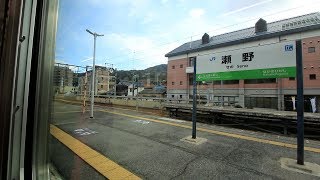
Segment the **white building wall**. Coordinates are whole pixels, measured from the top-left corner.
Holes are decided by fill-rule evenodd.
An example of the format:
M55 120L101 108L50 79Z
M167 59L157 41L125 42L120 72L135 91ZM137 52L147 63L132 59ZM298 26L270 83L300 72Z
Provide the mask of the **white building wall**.
M128 96L132 96L133 93L135 95L133 96L137 96L138 94L139 93L144 90L144 87L140 87L136 88L135 86L134 92L132 92L132 85L129 85L128 88Z

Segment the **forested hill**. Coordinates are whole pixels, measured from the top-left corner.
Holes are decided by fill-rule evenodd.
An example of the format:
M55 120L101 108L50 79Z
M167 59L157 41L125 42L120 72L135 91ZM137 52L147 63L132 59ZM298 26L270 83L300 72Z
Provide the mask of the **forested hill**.
M117 81L132 81L133 74L134 75L138 75L139 77L139 81L143 80L147 80L148 76L150 76L151 82L152 83L156 82L157 80L156 76L157 77L158 75L158 81L161 82L166 81L167 77L167 64L161 64L156 66L155 66L142 70L120 70L116 72L117 74Z

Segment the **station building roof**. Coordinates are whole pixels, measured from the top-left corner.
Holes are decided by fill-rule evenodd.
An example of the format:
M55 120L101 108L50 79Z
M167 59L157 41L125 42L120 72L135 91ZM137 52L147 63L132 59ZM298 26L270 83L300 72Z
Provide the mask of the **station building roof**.
M256 28L252 27L231 32L223 34L210 37L208 43L203 43L202 39L189 42L185 43L171 51L164 56L169 57L206 50L238 44L253 41L265 39L279 36L292 34L316 29L320 29L320 12L315 12L317 13L312 13L300 16L294 17L273 22L267 23L267 27L266 31L260 32L256 32ZM260 19L258 22L262 20Z

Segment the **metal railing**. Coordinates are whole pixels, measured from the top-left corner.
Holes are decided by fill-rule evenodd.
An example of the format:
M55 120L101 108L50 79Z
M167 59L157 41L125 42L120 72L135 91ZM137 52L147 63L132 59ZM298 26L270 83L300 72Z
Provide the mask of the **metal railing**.
M123 96L105 95L95 95L95 99L100 98L105 100L95 100L95 102L104 103L109 103L113 102L111 100L135 101L144 102L157 102L161 104L170 104L175 105L173 104L186 105L191 105L193 101L192 99L185 99L167 98L147 97L143 97L137 96L139 97L133 96L135 97L129 96ZM234 106L239 102L237 101L225 101L221 102L221 100L213 100L201 99L197 99L197 103L198 105L209 106ZM84 98L83 94L75 94L73 95L68 95L68 97L77 97L79 101L83 96ZM86 95L89 96L91 95Z

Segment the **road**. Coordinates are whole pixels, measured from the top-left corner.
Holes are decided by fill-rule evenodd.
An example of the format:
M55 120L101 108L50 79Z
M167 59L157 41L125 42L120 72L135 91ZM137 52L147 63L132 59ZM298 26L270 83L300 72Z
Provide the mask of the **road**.
M317 179L317 177L290 171L281 168L279 160L283 157L296 159L295 138L286 137L257 132L198 123L198 129L197 136L208 139L206 143L199 145L194 145L180 140L185 137L191 135L191 122L164 118L151 114L118 108L104 107L96 107L94 119L89 119L89 113L82 114L80 106L55 102L51 124L84 144L101 155L116 163L123 168L143 179L261 179ZM62 143L58 138L51 136L50 151L50 160L65 179L104 179L107 177L97 171L97 167L90 165ZM306 142L305 161L320 164L320 141L307 140Z

